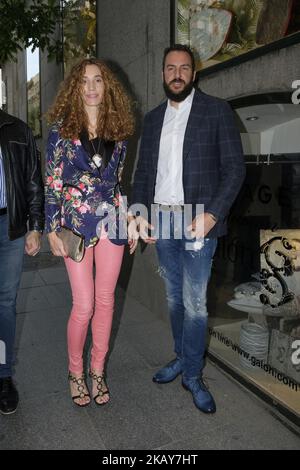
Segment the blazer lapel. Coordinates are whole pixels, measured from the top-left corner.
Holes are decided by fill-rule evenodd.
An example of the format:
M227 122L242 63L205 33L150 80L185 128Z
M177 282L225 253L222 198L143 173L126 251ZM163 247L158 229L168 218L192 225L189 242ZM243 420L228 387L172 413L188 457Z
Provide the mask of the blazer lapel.
M201 119L205 119L206 113L205 113L207 105L202 98L201 93L195 89L195 92L191 109L187 124L184 138L183 151L183 160L185 160L189 153L192 145L195 139L195 129L201 125Z
M157 165L159 154L159 150L160 140L163 124L166 109L167 105L167 102L166 102L162 104L162 105L157 111L157 116L154 117L154 122L153 143L153 149L152 153L154 165L156 169Z

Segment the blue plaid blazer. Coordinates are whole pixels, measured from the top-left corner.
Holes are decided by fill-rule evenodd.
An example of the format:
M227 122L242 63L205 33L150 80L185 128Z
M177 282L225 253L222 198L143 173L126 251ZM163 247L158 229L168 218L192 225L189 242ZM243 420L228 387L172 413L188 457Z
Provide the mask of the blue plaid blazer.
M210 237L218 237L226 234L227 228L226 219L230 209L239 191L245 176L245 167L240 135L234 120L234 115L228 103L199 91L195 90L192 106L185 133L183 149L183 177L184 199L185 204L204 204L204 210L211 213L217 217L218 221L209 234ZM145 115L138 162L133 184L132 203L141 203L147 206L149 211L154 199L160 139L167 103L166 101Z

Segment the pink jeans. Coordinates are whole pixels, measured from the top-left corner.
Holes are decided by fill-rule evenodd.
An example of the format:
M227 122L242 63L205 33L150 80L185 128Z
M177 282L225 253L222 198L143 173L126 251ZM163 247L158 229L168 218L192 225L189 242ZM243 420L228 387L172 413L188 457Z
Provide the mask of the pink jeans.
M83 371L83 351L90 319L92 318L92 332L93 342L91 354L91 368L98 372L102 372L109 345L114 306L114 293L120 271L124 250L124 246L115 245L106 238L102 238L95 247L87 248L83 259L79 264L68 258L64 258L72 290L73 304L67 330L69 362L69 371L79 376ZM93 274L93 266L94 260L96 269L95 280Z

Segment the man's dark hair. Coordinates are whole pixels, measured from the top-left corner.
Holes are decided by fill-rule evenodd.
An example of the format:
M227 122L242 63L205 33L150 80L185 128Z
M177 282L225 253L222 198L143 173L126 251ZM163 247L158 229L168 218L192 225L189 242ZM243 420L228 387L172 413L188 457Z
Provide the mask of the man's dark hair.
M191 49L187 45L179 44L175 44L171 46L166 48L164 51L163 62L163 69L164 71L166 57L169 53L174 51L185 52L190 55L192 66L192 72L194 72L195 68L195 61L193 53Z

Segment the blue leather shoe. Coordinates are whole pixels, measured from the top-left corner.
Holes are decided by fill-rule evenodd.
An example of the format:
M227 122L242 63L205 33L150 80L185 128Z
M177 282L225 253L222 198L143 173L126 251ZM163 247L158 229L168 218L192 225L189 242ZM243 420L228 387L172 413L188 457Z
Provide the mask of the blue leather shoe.
M203 381L202 378L190 379L183 377L182 381L182 385L184 388L192 393L194 403L195 403L196 407L205 413L211 413L211 414L216 412L216 405L214 400L211 394L208 390Z
M163 384L168 383L174 380L178 375L182 373L182 363L180 359L177 358L172 361L168 363L165 367L161 368L153 377L152 381L159 384Z

